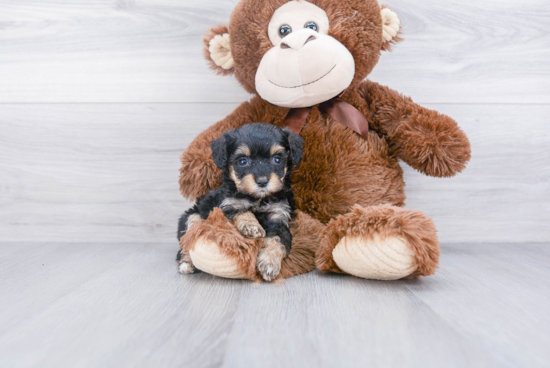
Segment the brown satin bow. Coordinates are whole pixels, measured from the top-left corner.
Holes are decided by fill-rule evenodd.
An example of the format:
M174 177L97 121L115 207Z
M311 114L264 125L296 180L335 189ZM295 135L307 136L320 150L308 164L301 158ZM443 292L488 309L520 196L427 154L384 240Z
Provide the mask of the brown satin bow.
M333 99L320 104L319 106L319 110L327 114L340 123L361 135L364 139L368 139L369 124L365 116L356 108L350 104L340 100ZM295 109L291 109L284 121L283 128L287 128L294 133L299 134L303 128L309 115L311 108L297 108Z

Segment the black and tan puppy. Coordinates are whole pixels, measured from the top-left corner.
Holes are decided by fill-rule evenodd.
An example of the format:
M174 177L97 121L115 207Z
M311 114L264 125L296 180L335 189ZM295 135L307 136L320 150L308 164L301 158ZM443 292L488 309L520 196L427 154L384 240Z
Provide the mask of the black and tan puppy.
M292 239L288 224L294 215L295 205L290 179L292 167L302 160L303 140L299 135L281 129L273 125L264 123L254 123L245 125L225 133L211 144L213 159L217 166L223 170L223 180L221 186L198 199L197 203L180 218L178 229L178 241L196 220L206 218L215 207L221 208L226 217L234 223L243 236L256 239L263 238L263 244L258 256L257 267L259 273L267 282L275 279L279 274L282 260L288 253L291 247ZM178 252L179 269L181 273L193 273L195 269L188 254L182 251Z

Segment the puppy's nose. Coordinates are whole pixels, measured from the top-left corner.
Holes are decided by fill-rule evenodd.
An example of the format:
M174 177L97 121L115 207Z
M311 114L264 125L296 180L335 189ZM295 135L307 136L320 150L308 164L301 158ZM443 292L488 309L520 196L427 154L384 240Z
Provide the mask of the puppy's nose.
M266 187L269 181L270 180L266 177L259 177L261 178L257 178L256 182L259 187Z

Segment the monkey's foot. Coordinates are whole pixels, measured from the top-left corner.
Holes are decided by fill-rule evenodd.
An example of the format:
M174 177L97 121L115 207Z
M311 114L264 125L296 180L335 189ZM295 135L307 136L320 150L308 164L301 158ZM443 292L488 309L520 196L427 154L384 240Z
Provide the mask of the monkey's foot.
M375 206L366 208L357 205L347 214L339 217L328 224L316 256L316 264L319 269L326 272L330 271L350 274L361 278L383 280L393 280L431 275L437 267L439 256L439 244L434 223L421 212L406 210L402 208L388 205Z

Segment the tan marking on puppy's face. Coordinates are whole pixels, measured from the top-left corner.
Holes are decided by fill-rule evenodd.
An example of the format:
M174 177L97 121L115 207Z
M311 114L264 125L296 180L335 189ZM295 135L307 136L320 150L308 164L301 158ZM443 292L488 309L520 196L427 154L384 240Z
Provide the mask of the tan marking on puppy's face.
M239 179L238 178L234 169L232 165L230 168L230 176L233 181L239 190L240 190L239 188L241 184L241 180Z
M257 185L253 174L247 174L242 178L240 183L236 184L237 188L240 192L249 194L255 196L257 196L255 194L258 190L259 189Z
M243 177L239 182L235 181L235 185L240 192L245 193L257 198L264 198L282 190L284 186L283 181L276 173L271 173L269 179L268 185L266 187L262 188L257 185L255 178L253 174L249 174Z
M240 145L235 151L234 154L235 156L239 155L250 156L251 154L250 148L248 146L244 145Z
M269 180L268 186L266 187L270 193L274 193L279 191L283 189L283 178L281 178L275 173L271 173Z
M255 174L251 173L248 173L239 179L234 166L230 165L230 177L233 181L239 192L247 194L257 198L265 198L283 189L284 185L284 179L287 172L286 161L285 163L284 172L282 177L279 177L277 173L273 172L270 174L267 186L263 187L258 186L256 182L257 178ZM282 155L286 153L285 149L280 143L275 143L270 148L271 157L278 154ZM246 145L242 144L235 151L234 155L243 155L250 156L251 154L250 148Z
M238 177L232 165L230 168L230 176L233 181L239 192L248 194L254 196L257 188L253 174L249 174L240 179Z
M270 153L272 156L276 154L280 154L285 152L285 148L279 144L275 144L271 147L270 152Z

